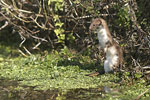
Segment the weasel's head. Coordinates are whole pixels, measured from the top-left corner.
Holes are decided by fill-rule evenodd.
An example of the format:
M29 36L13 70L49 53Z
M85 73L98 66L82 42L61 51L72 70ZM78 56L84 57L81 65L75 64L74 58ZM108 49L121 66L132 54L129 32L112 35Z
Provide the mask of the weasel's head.
M101 18L97 18L93 20L89 28L90 31L95 31L99 29L101 27L103 27L103 23L105 23L105 21Z

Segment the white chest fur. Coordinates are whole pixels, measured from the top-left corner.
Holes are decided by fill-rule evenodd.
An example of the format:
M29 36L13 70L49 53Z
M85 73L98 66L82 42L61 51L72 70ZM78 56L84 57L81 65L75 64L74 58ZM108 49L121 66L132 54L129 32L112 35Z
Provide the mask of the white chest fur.
M97 31L98 38L100 45L103 49L106 47L106 44L109 40L109 38L108 38L106 30L105 31L104 27L100 26Z
M116 64L117 66L118 60L117 51L115 47L116 46L112 46L108 48L107 47L106 55L106 59L104 63L104 69L106 73L111 72L109 71L113 71L113 68Z
M108 38L107 31L103 28L105 27L99 26L98 30L97 31L98 39L100 44L100 48L101 46L104 50L106 54L106 60L104 62L104 67L105 73L107 73L111 71L113 71L113 68L116 64L117 66L118 61L117 50L115 47L116 46L111 45L113 46L107 47L107 44L106 44L109 40L110 42L109 36Z

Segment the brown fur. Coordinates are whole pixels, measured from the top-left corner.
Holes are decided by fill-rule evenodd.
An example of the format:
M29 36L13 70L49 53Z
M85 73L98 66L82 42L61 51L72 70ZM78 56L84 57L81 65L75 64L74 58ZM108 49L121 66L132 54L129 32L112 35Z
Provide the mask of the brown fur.
M91 32L92 31L96 31L96 29L97 29L99 25L101 25L105 28L107 32L107 36L109 37L109 40L112 44L112 37L110 33L109 29L105 20L101 18L97 18L93 20L89 28Z
M105 20L101 18L97 18L93 20L89 28L90 31L96 31L99 26L102 25L105 29L107 33L107 35L109 39L108 43L106 43L106 48L108 48L112 46L116 46L114 47L116 48L118 57L119 57L118 64L114 66L114 69L116 69L116 67L120 66L118 65L122 66L123 58L123 54L122 49L119 45L112 37L110 33L109 29Z

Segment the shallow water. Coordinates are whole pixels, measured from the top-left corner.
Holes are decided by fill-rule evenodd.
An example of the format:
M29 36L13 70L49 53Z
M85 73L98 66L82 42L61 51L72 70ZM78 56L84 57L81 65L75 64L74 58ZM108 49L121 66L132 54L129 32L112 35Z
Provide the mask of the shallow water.
M105 98L105 94L111 94L113 91L114 90L108 87L91 88L87 89L80 88L76 89L64 90L59 89L47 90L35 90L35 87L24 86L20 86L19 83L19 81L17 81L6 79L0 79L0 100L100 100Z

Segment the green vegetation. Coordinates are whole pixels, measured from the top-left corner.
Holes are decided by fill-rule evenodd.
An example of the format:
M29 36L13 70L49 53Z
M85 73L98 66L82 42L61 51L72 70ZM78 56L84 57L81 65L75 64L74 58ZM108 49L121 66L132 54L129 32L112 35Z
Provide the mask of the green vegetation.
M66 49L62 49L59 53L56 51L52 51L50 54L46 55L34 55L27 57L8 58L5 58L5 60L2 56L1 58L0 69L1 85L8 86L10 86L5 83L10 84L11 87L7 87L9 90L11 95L13 95L15 90L16 91L25 91L30 92L28 91L47 90L57 90L56 93L57 94L56 99L59 100L73 100L76 98L82 100L84 98L91 100L103 99L108 100L112 100L110 99L116 100L123 98L121 99L129 100L137 98L140 94L146 91L148 91L142 95L141 98L149 98L150 96L149 90L150 86L145 84L147 84L144 79L140 78L140 73L136 75L135 76L139 79L133 79L131 78L129 73L127 72L122 74L120 78L120 73L110 74L105 74L94 77L90 77L86 75L95 71L98 70L96 64L95 66L96 61L89 58L89 56L83 56L76 53L75 51ZM17 82L18 83L13 86L9 80L13 80ZM24 87L24 86L33 87L35 88L33 90L29 90L29 89ZM3 80L1 79L5 79L5 81Z
M149 13L150 5L149 0L72 0L0 0L0 99L5 100L72 100L130 100L134 99L149 100L150 96L150 80L149 76L150 54L150 11ZM99 18L100 16L106 20L113 38L119 42L124 52L124 66L123 68L124 72L119 72L112 74L104 74L94 77L93 78L86 75L96 71L103 71L103 55L98 49L97 45L98 43L96 34L90 34L89 29L90 24L93 18Z

